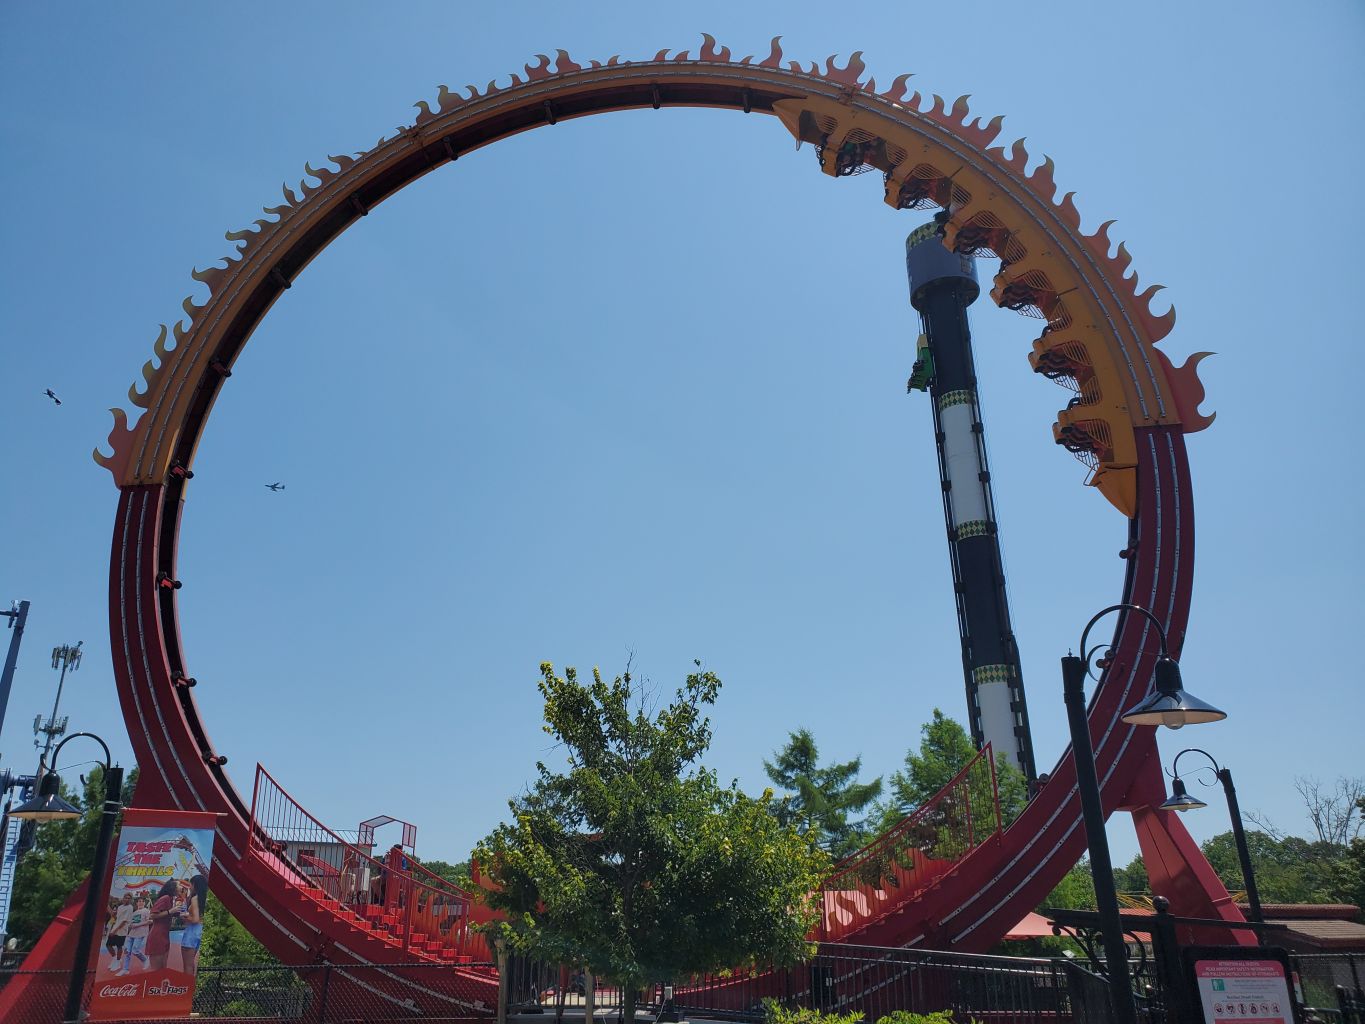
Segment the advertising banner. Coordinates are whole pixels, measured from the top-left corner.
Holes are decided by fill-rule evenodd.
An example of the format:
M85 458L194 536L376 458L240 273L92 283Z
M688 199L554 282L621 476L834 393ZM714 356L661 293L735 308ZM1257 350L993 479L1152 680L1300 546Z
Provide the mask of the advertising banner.
M89 1008L90 1020L181 1018L191 1013L215 832L215 813L127 808L113 854L112 874L105 902L105 921L98 940L94 987Z

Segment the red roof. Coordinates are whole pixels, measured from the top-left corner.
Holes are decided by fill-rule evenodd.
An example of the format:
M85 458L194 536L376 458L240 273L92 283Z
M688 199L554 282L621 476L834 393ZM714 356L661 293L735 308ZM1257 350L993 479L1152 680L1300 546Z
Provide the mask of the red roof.
M1054 934L1051 925L1045 917L1036 913L1030 912L1006 934L1005 938L1010 940L1050 937Z

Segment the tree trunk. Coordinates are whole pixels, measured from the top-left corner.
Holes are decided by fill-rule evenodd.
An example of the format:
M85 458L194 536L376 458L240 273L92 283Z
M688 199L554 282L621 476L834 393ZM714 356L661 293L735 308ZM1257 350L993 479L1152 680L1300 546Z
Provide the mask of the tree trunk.
M623 988L622 997L622 1024L634 1024L635 1014L637 993L634 981L632 980L627 982Z

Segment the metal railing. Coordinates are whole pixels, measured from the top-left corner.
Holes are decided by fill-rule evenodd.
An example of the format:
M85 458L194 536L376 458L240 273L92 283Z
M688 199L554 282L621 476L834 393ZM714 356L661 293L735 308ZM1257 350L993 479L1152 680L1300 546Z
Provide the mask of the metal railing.
M897 1010L927 1013L948 1009L964 1020L970 1017L1010 1024L1056 1020L1069 1012L1069 999L1061 961L988 956L892 948L822 944L817 955L797 967L777 969L759 967L676 981L673 985L673 1004L682 1013L697 1017L741 1021L761 1021L767 1000L789 1007L841 1013L861 1012L869 1023ZM663 1002L663 986L655 986L645 1004L657 1009Z
M1113 1020L1109 984L1103 976L1074 961L974 955L892 948L823 945L812 959L791 969L754 968L673 982L673 1005L684 1016L741 1022L762 1021L767 999L788 1007L842 1013L861 1012L869 1024L899 1009L924 1014L948 1009L957 1021L976 1020L999 1024L1108 1024ZM223 1021L268 1020L315 1024L492 1018L495 1012L493 963L450 965L427 962L399 965L203 966L198 971L192 1019ZM1338 988L1328 983L1365 968L1365 956L1349 954L1292 955L1307 1000L1302 1019L1330 1024L1359 1024L1365 997L1352 981ZM510 957L506 980L510 1011L541 1010L548 1024L559 1009L580 1016L585 999L582 971ZM66 971L26 971L0 968L0 991L20 978L30 982L24 1024L59 1024L69 975ZM598 983L593 990L598 1017L620 1015L622 990ZM1139 1019L1146 1024L1178 1024L1175 1013L1158 1001L1138 998ZM663 1004L664 986L659 983L639 994L639 1009L656 1014Z
M458 963L492 960L485 938L470 928L471 894L424 868L397 847L381 859L320 823L258 764L251 809L251 854L294 886L300 895L326 910L415 955Z
M1306 1016L1323 1021L1340 1021L1344 1024L1355 1024L1361 1013L1357 1006L1365 1006L1365 954L1353 953L1327 954L1307 954L1290 952L1290 962L1297 980L1299 993Z
M907 901L948 871L974 849L998 837L1002 829L993 757L989 743L934 797L872 843L836 864L834 873L822 884L821 924L815 938L829 942L838 942Z

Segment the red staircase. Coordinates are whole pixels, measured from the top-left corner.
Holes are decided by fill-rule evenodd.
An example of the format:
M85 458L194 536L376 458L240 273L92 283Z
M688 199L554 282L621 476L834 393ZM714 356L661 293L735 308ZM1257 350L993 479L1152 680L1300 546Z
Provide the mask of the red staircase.
M413 960L452 964L488 963L492 957L482 936L471 930L471 895L423 866L397 845L381 859L372 855L372 847L349 840L323 825L286 792L264 768L258 764L251 811L249 857L285 883L299 915L316 924L323 933L335 934L338 920L369 954L400 951Z
M821 924L812 938L827 942L847 942L864 929L903 910L975 850L990 843L998 843L1002 828L993 758L989 743L934 797L860 851L839 862L833 874L823 883Z

